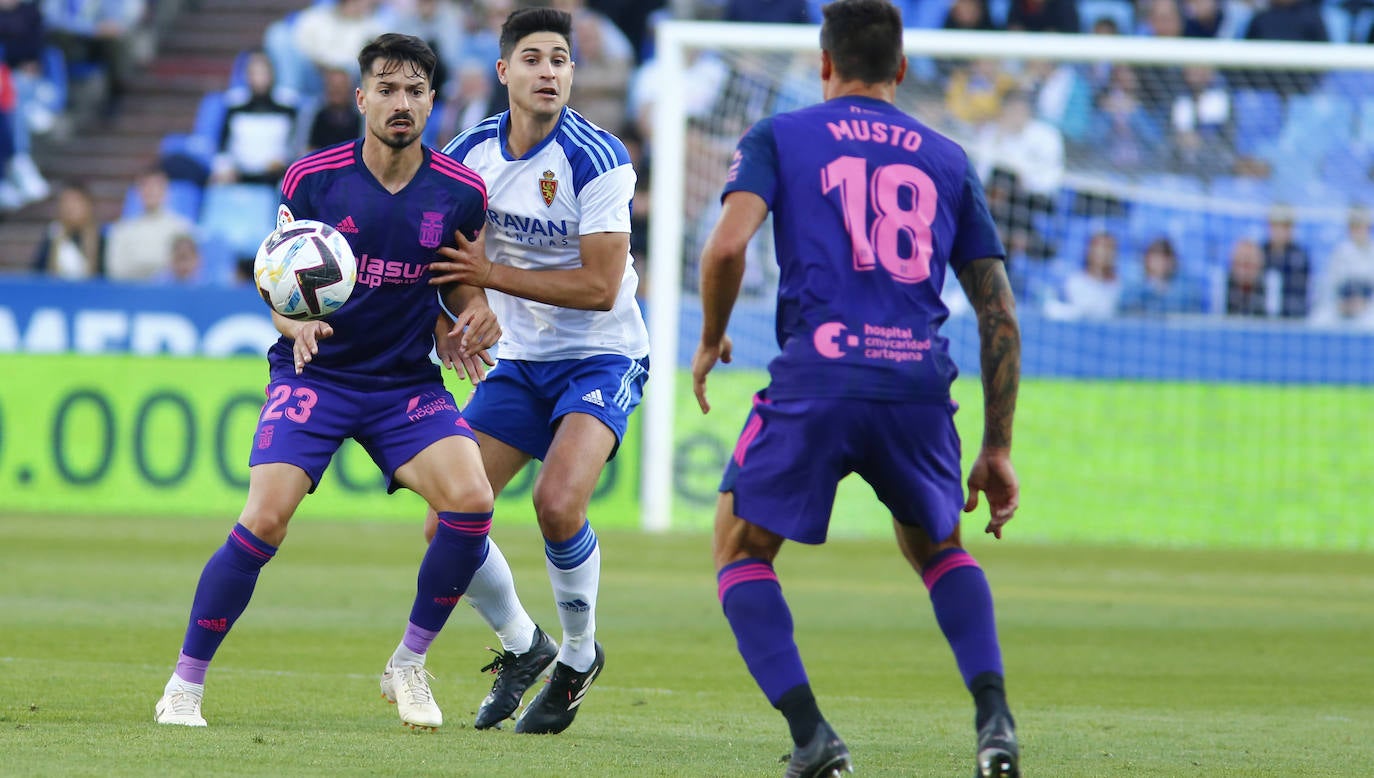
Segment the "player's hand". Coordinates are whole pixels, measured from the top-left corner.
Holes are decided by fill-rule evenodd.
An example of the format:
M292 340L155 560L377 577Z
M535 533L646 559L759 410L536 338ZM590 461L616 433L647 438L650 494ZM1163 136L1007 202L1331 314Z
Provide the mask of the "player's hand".
M490 348L497 343L502 333L498 320L481 293L476 293L459 315L449 333L451 337L459 338L459 347L462 355L470 355Z
M436 253L444 260L431 262L429 266L431 277L429 283L433 285L460 283L483 288L492 271L493 262L487 258L485 251L485 230L479 232L475 240L470 241L459 231L455 231L456 247L440 247Z
M1019 483L1010 459L1009 451L1005 449L990 449L985 447L980 452L968 475L968 497L964 508L964 512L972 512L977 508L979 491L986 495L991 518L984 531L1000 539L1003 526L1012 519L1019 504Z
M446 317L440 317L435 332L435 351L442 365L459 373L461 377L476 385L486 378L486 367L494 366L495 360L491 357L487 348L473 349L463 347L465 317L460 315L459 322L450 327ZM500 336L500 329L497 325L491 343ZM494 327L495 317L492 313L491 318Z
M693 390L701 410L705 414L710 412L710 405L706 397L706 377L718 361L728 363L732 362L732 342L729 336L725 334L718 343L713 345L703 344L699 345L693 357L692 364Z
M443 366L456 372L463 378L476 385L486 378L486 367L494 366L495 361L485 349L473 354L465 354L459 347L459 337L451 336L445 327L442 335L436 335L435 351Z
M458 359L456 363L450 362L450 367L456 370L461 366L464 375L474 386L486 378L486 368L494 366L495 362L487 350L499 340L501 329L495 315L484 302L473 301L460 315L448 334L450 342L456 341L458 345Z
M459 376L471 382L474 386L484 380L487 372L487 368L495 365L495 361L485 349L473 354L463 354L454 349L447 353L439 352L440 358L444 366L457 372Z
M318 341L331 336L334 332L331 325L323 321L316 320L303 323L295 333L293 349L294 353L295 371L297 375L302 373L305 365L311 362L314 355L318 354Z
M451 322L446 315L441 314L437 320L434 334L435 340L435 353L444 367L451 369L456 369L456 365L462 358L460 339L451 334Z

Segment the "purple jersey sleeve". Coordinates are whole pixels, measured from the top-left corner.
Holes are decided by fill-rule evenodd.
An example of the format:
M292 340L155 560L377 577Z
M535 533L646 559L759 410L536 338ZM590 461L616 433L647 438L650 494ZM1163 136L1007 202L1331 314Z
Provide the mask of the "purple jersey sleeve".
M973 165L969 164L966 169L958 216L958 224L950 254L949 265L957 276L969 262L986 257L1005 258L1005 251L988 209L984 192Z
M312 195L320 172L346 168L353 163L356 140L325 148L302 157L288 167L280 186L280 201L275 225L280 228L284 223L298 219L320 219L316 214L317 208Z
M772 129L772 118L764 118L753 125L739 141L728 171L722 198L734 191L747 191L759 195L771 210L775 201L778 175L778 152Z
M480 198L466 198L458 207L454 215L454 226L461 231L467 240L471 241L476 239L478 233L485 223L485 215L487 199L485 189L473 183L472 188L480 192ZM445 245L450 245L454 243L452 236L446 236Z

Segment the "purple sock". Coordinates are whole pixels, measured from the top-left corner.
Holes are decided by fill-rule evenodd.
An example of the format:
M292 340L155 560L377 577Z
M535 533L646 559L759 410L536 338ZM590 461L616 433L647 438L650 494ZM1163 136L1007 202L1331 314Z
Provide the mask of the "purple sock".
M793 620L772 565L758 559L746 559L725 566L718 573L718 595L727 619L736 637L738 649L752 675L770 702L776 706L786 692L809 682L793 637Z
M996 629L992 596L984 572L975 560L961 547L943 550L928 561L922 572L923 581L928 589L937 621L952 649L966 686L980 673L991 672L1002 675L1003 667Z
M416 653L424 654L434 638L441 629L485 558L488 546L487 537L491 524L492 512L474 513L440 512L437 531L421 563L417 579L417 592L403 644Z
M230 629L249 604L261 568L273 557L277 549L254 536L245 526L236 524L222 547L211 556L202 573L195 594L177 673L183 680L194 683L203 683L208 664Z

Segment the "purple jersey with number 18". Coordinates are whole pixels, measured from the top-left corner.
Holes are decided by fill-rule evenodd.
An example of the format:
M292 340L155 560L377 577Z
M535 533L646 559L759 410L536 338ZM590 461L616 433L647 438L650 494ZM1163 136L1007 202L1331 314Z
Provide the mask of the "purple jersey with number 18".
M780 274L775 330L782 353L770 363L769 398L839 397L945 403L957 371L938 329L949 315L939 296L949 268L957 274L972 259L1006 256L974 170L962 148L889 103L866 97L843 97L759 121L740 139L723 192L750 191L763 198L772 212Z

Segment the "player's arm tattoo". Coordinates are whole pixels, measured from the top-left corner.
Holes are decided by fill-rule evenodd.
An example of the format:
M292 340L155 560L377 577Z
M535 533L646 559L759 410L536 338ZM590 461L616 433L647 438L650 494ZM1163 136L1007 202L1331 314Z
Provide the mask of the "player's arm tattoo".
M959 274L959 279L977 316L980 340L980 357L985 410L983 447L1008 448L1011 444L1014 413L1019 386L1021 343L1014 296L1002 260L984 257L971 263Z

